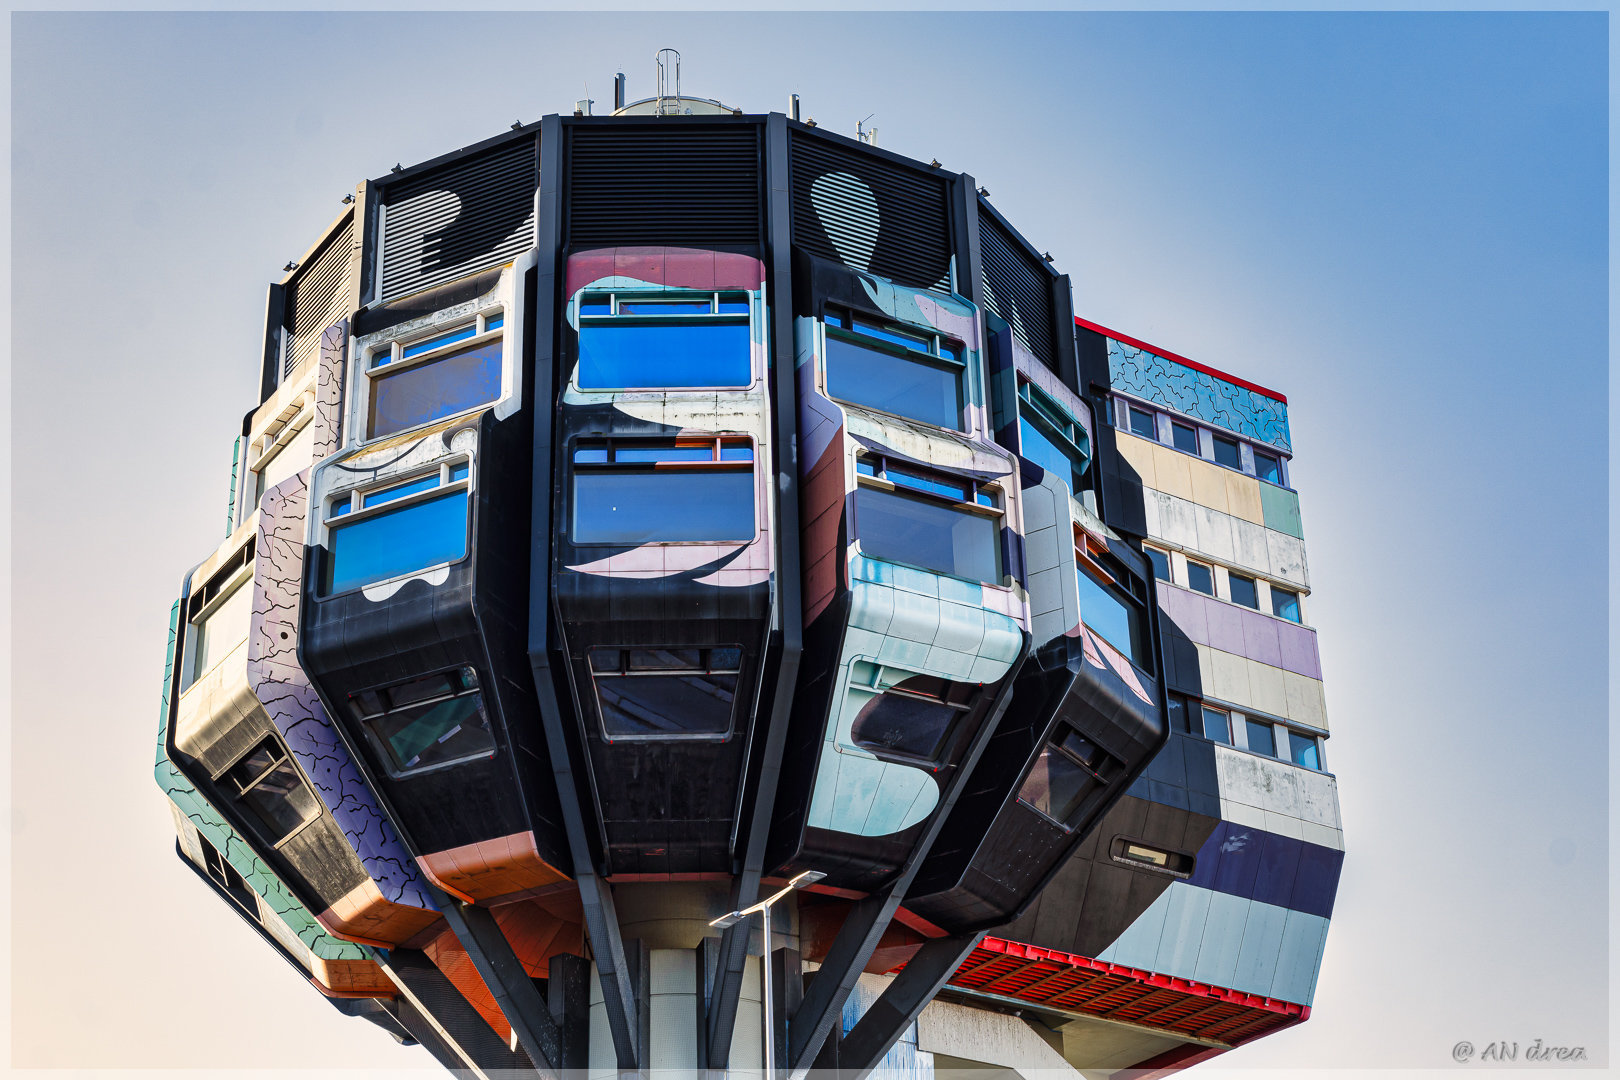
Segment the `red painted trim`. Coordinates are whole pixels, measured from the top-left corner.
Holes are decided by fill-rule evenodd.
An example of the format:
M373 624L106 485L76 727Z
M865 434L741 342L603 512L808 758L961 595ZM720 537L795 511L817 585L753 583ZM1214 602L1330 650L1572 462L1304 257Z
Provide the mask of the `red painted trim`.
M894 920L928 938L941 938L949 936L947 931L921 916L911 912L902 905L895 911Z
M1077 325L1155 354L1196 370L1270 398L1287 405L1287 398L1280 393L1132 337L1077 316L1073 319Z

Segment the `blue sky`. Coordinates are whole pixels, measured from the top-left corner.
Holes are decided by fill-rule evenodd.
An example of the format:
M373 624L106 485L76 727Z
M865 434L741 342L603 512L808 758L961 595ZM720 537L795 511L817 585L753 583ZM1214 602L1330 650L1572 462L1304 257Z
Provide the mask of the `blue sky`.
M184 870L150 769L166 612L183 573L221 538L231 438L254 398L265 286L336 214L354 183L556 111L628 74L632 98L652 93L655 49L681 49L684 90L756 111L780 110L794 91L821 125L846 133L871 112L884 147L974 174L1011 221L1073 277L1078 314L1288 394L1326 685L1349 855L1311 1022L1224 1058L1227 1067L1334 1065L1444 1067L1458 1039L1583 1044L1600 1060L1607 1033L1607 571L1608 25L1605 14L791 14L629 15L16 15L12 27L14 814L14 1054L17 1065L427 1064L324 1004ZM87 973L105 1010L88 1040L82 1013ZM265 1040L279 1024L297 1025L299 1041Z

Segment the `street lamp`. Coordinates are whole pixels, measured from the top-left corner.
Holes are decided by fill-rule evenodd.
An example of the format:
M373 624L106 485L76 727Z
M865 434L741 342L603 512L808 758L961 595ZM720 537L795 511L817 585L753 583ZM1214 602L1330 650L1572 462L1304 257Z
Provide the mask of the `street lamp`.
M797 889L818 882L827 876L825 872L809 870L796 875L781 889L767 898L749 907L729 913L711 921L709 925L719 929L726 929L757 912L762 915L762 982L764 1029L764 1080L774 1080L774 1032L773 999L771 979L771 941L770 910L773 905Z

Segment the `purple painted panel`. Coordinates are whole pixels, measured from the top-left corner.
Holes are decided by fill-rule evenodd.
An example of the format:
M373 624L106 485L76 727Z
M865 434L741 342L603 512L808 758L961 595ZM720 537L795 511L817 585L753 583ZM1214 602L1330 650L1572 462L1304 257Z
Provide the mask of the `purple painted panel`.
M1282 661L1276 620L1253 611L1242 611L1240 615L1242 627L1243 655L1256 661L1273 666L1282 667Z
M1157 591L1161 610L1190 641L1317 679L1321 676L1315 631L1195 592L1161 584Z
M1316 631L1291 623L1282 623L1278 626L1281 654L1281 667L1317 679L1322 678Z
M308 468L268 491L262 501L254 568L254 605L247 658L249 682L297 761L336 820L366 870L386 899L401 904L437 911L413 862L365 783L296 658L309 472Z
M1208 630L1208 640L1203 643L1215 649L1239 655L1245 655L1243 628L1244 609L1225 603L1204 598L1203 602Z

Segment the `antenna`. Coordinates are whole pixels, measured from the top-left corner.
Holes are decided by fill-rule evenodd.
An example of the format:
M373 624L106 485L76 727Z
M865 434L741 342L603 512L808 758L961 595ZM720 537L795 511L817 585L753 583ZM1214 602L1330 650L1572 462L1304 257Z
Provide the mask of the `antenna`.
M796 93L790 94L789 111L789 119L797 121L801 120L800 105L800 96Z
M615 111L624 109L626 102L626 77L624 73L620 72L615 74L613 105Z
M874 117L875 112L857 123L857 140L871 146L877 146L877 127L865 127L866 123Z
M656 114L662 116L679 112L680 84L680 55L677 50L670 48L663 48L655 56L657 68L657 95Z

